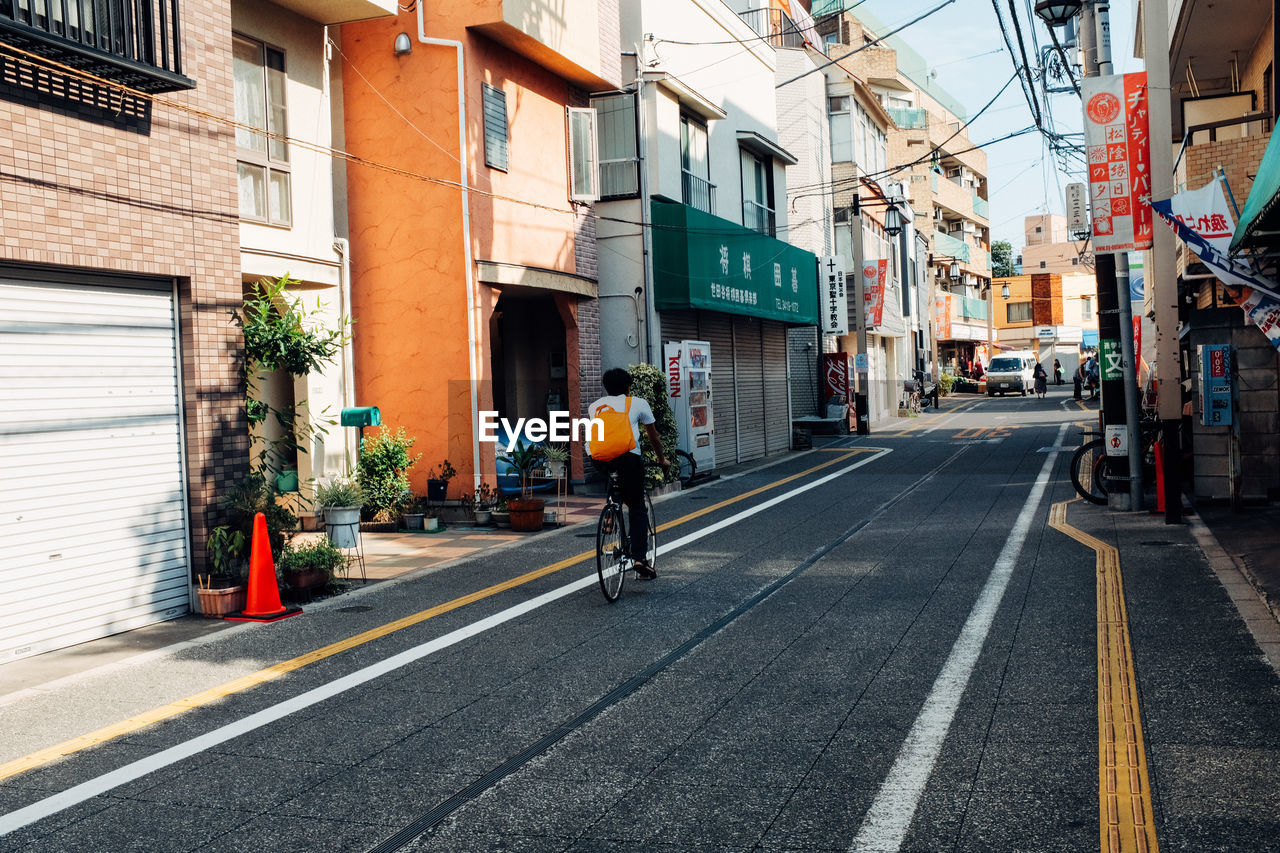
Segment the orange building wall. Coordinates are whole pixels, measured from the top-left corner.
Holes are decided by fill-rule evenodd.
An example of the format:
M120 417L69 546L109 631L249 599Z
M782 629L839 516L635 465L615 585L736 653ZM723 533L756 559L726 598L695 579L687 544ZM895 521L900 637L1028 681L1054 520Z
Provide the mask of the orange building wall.
M451 499L469 491L473 477L467 322L467 294L460 189L354 164L348 170L356 404L380 406L384 425L406 428L424 458L409 474L414 492L424 492L427 469L448 457L460 473L450 486ZM568 200L565 108L571 89L564 80L501 45L466 30L468 5L428 5L426 15L428 35L464 41L472 258L574 272L574 216ZM416 14L402 14L398 17L345 25L342 32L346 144L351 154L456 184L459 178L456 52L452 49L418 43ZM481 80L502 88L508 96L509 173L484 166ZM500 291L477 282L479 408L491 408L488 321ZM410 33L414 51L406 56L395 56L391 47L398 32ZM481 453L482 476L493 479L492 448L484 444ZM490 197L487 193L532 201L548 209ZM403 119L370 89L370 85L404 115Z

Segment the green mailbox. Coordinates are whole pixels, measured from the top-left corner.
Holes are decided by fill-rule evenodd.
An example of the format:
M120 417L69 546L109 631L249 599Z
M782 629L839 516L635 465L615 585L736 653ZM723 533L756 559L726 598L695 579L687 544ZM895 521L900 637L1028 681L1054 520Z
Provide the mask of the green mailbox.
M341 409L340 422L342 426L359 427L375 426L381 424L380 412L377 407L355 407Z
M358 454L362 454L364 437L363 432L365 427L381 425L380 410L375 406L368 407L355 407L342 409L340 415L340 425L346 427L359 427L359 435Z

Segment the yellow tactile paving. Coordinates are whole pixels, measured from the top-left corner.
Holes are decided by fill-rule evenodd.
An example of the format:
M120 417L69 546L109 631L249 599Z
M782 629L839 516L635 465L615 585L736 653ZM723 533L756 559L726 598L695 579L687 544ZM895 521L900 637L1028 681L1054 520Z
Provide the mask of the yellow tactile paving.
M1069 500L1053 505L1050 515L1050 526L1093 549L1096 554L1099 768L1100 848L1105 853L1158 853L1137 689L1118 552L1114 547L1069 525L1065 519Z

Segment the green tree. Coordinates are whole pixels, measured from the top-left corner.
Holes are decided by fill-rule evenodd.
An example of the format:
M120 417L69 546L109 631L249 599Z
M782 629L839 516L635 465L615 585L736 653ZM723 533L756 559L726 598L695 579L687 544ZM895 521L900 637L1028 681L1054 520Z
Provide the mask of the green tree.
M1012 245L1006 241L997 240L992 242L991 246L992 266L992 277L1009 277L1016 275L1013 259L1014 255Z

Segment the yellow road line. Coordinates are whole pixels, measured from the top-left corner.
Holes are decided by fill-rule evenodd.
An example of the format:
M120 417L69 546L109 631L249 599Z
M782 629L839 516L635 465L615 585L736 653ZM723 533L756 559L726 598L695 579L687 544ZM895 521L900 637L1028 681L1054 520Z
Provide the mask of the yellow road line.
M150 710L89 733L10 761L0 765L0 781L22 774L55 760L103 743L273 680L312 664L380 638L591 559L595 554L594 549L556 562L326 646L316 650ZM852 456L877 450L873 448L850 448L843 455L784 478L709 506L658 526L658 531L664 531L846 460Z
M1094 550L1096 554L1100 841L1102 853L1158 853L1137 688L1118 551L1112 546L1069 525L1065 518L1069 500L1053 505L1050 515L1050 526Z

